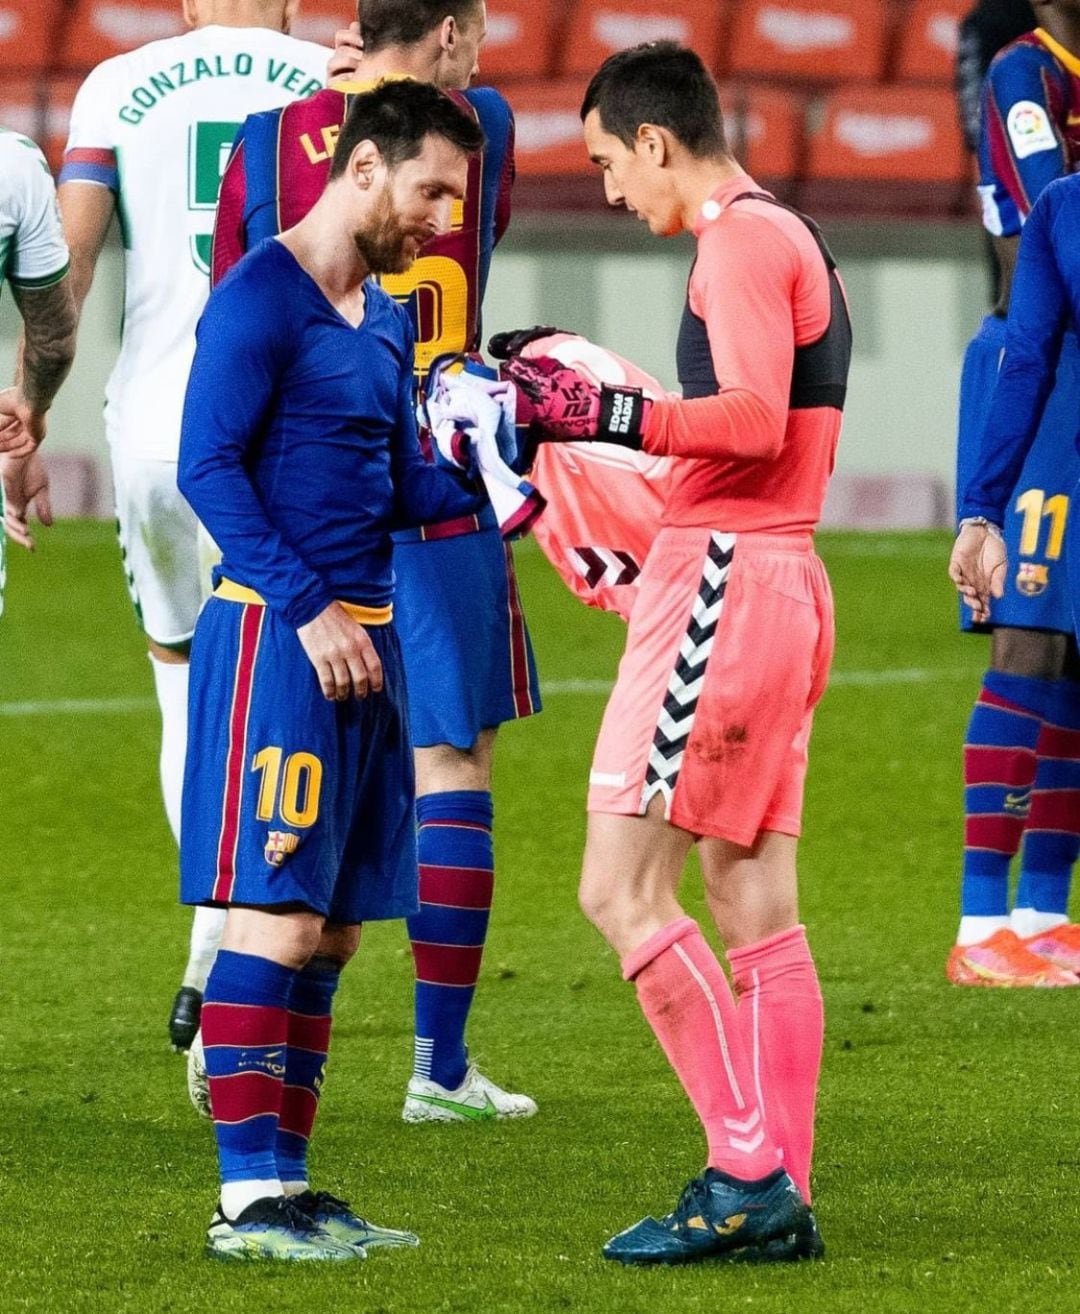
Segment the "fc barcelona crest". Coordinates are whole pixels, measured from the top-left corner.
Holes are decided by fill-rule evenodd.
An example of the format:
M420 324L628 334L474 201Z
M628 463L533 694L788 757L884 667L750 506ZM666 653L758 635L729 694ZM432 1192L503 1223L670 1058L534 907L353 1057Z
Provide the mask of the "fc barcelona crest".
M270 831L264 849L264 855L268 864L279 868L283 864L288 856L295 852L298 847L300 837L295 833L276 831Z
M1048 586L1049 566L1030 562L1020 562L1015 582L1018 590L1026 596L1037 596L1044 592Z

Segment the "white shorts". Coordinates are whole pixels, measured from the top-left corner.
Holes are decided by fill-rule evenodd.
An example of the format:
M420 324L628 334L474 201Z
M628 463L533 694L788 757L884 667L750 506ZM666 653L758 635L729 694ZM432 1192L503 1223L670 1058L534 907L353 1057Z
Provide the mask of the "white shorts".
M177 486L177 464L172 461L137 458L113 447L111 454L119 537L127 584L141 625L148 638L163 647L185 646L191 639L206 590L201 581L199 523Z

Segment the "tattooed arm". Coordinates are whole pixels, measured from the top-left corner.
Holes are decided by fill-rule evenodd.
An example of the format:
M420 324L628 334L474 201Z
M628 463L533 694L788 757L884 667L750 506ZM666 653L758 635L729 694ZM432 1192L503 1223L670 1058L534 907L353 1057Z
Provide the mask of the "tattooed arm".
M67 275L53 286L41 289L29 289L13 284L12 293L23 319L24 329L16 381L31 410L42 414L48 410L74 359L77 321L77 314L71 276Z

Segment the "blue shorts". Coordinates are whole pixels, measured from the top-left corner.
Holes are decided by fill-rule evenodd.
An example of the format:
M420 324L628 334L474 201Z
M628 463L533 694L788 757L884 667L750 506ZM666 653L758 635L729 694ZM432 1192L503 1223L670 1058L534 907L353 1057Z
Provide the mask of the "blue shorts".
M327 700L294 630L268 607L210 598L197 622L191 656L188 745L182 806L181 901L188 904L302 905L342 924L403 917L418 909L418 872L415 833L415 783L404 675L394 624L366 627L383 665L384 691L341 703Z
M970 611L961 604L961 628L967 631L983 632L998 626L1072 633L1072 609L1065 556L1068 510L1080 473L1076 442L1080 421L1080 347L1075 334L1065 335L1054 385L1045 407L1040 427L1007 512L1004 527L1010 570L1003 599L992 601L990 625L973 626ZM988 315L966 351L961 382L956 486L960 497L975 470L1005 341L1005 321Z
M395 535L393 553L395 576L395 620L400 634L408 683L412 738L416 747L448 744L463 750L472 747L481 731L540 711L541 703L532 648L519 597L511 551L495 527L443 538Z

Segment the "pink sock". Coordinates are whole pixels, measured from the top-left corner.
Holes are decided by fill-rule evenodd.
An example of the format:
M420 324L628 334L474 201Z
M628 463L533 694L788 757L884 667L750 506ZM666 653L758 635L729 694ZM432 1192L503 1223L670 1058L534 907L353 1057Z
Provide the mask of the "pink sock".
M749 1055L754 1075L755 1095L782 1151L784 1165L806 1199L810 1202L810 1174L813 1148L815 1107L823 1046L824 1024L822 994L803 926L799 926L727 954L739 1003L737 1012L743 1047Z
M708 1143L708 1165L746 1181L768 1176L779 1164L779 1153L768 1136L739 1026L738 1013L723 971L694 921L686 916L669 924L622 960L624 979L634 980L641 1007L704 1126Z

